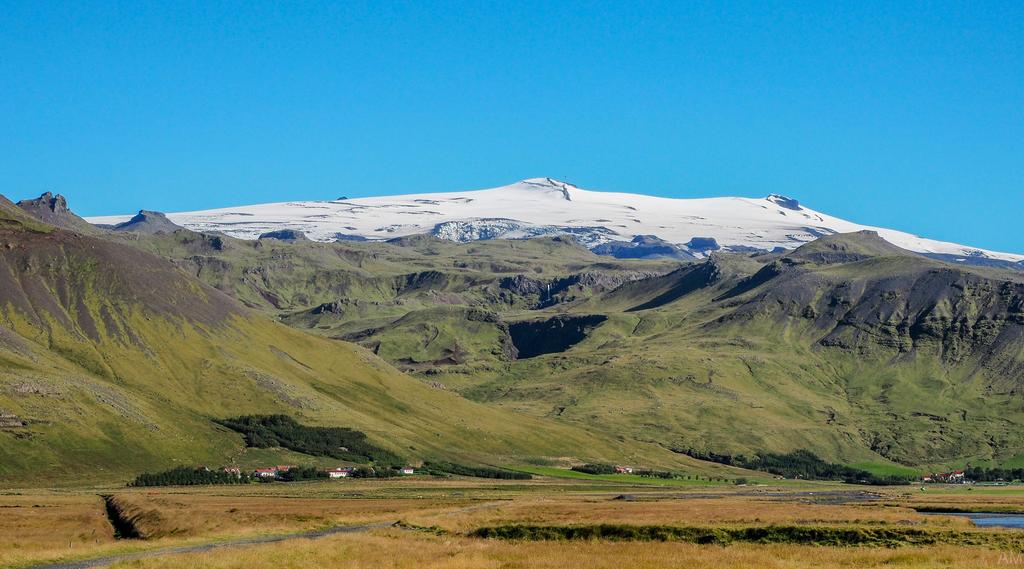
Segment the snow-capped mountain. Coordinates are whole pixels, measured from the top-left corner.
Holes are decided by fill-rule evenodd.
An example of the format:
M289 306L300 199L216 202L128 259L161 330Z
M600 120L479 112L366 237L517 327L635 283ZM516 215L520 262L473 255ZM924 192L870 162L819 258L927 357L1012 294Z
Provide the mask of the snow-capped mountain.
M774 194L761 199L739 198L674 199L637 194L590 191L550 178L536 178L493 189L471 191L318 201L297 201L168 214L170 221L196 231L218 231L242 239L255 239L264 234L287 229L301 231L312 240L383 240L424 233L455 241L569 234L599 252L631 257L630 250L657 243L663 252L666 246L681 255L701 256L712 250L791 249L823 235L873 229L890 242L903 248L948 259L1000 264L1024 262L1024 255L994 252L946 242L937 241L894 230L864 226L809 209L793 199ZM94 224L116 224L130 219L130 215L88 218Z

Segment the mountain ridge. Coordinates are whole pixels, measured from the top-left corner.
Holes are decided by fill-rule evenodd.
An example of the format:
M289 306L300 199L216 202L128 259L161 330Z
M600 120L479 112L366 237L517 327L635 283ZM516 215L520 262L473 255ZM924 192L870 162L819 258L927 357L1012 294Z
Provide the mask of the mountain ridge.
M168 214L169 220L195 231L221 231L237 238L254 239L263 233L283 229L300 231L316 241L330 241L344 237L381 240L427 233L457 242L501 238L518 239L549 235L572 235L593 250L604 245L606 254L638 255L642 250L619 247L640 236L654 237L679 248L679 258L707 255L707 251L689 244L713 242L722 249L735 252L792 249L825 235L863 230L875 230L885 239L903 248L927 255L936 255L955 262L994 264L1024 269L1024 254L998 252L928 239L900 231L857 224L813 210L790 197L772 194L762 198L721 197L677 199L630 193L590 191L550 178L532 178L505 186L484 190L358 198L316 202L297 201ZM124 216L90 217L89 222L109 224L124 221ZM661 248L650 255L674 255Z
M422 233L385 240L322 242L293 239L246 240L182 229L167 233L104 232L101 239L147 251L250 308L304 333L273 332L293 340L314 335L334 344L265 342L308 364L322 358L307 351L317 346L357 344L437 391L458 397L440 407L476 404L485 414L509 412L543 422L534 435L543 437L560 428L593 430L627 446L749 454L807 449L834 461L896 463L919 467L1013 460L1024 455L1024 414L1017 400L1024 374L1024 273L936 260L896 246L870 230L821 236L793 250L732 251L709 238L693 241L705 254L689 260L600 256L570 235L457 242ZM255 395L273 388L288 406L321 400L299 386L281 392L280 370L241 379ZM573 208L587 196L566 187L574 201L567 202L558 189L541 182L518 193L541 191L549 202ZM13 354L30 346L34 332L0 338ZM667 247L664 241L642 236L636 247ZM246 362L259 352L232 354L231 362ZM13 267L52 266L52 261L18 262ZM36 224L23 211L0 215ZM776 206L805 207L776 197Z

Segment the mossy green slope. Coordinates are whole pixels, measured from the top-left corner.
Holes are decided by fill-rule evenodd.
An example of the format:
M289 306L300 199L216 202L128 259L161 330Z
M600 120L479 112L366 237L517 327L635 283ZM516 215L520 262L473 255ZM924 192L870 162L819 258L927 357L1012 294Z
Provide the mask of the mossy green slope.
M627 434L679 447L733 452L786 451L807 447L831 459L853 462L883 459L918 466L962 465L971 460L1009 460L1024 447L1022 407L1019 396L1024 380L1024 282L1017 274L955 267L903 252L868 234L824 238L789 255L737 260L718 257L659 278L631 283L567 309L588 313L603 307L613 318L567 352L514 363L508 372L465 390L470 397L533 413L599 424L616 424Z
M367 433L373 440L413 460L428 457L494 462L573 456L617 458L646 455L651 462L679 462L672 454L650 445L632 446L573 426L487 407L403 375L368 351L350 344L319 338L273 322L264 315L244 309L227 296L193 278L166 261L138 249L37 224L1 207L4 224L0 231L0 403L5 418L0 437L0 479L5 484L55 485L128 479L136 473L181 464L224 464L243 451L240 436L214 424L211 419L246 414L285 413L307 423L353 427Z
M225 264L221 288L243 299L258 289L246 275L267 273L260 296L290 297L287 309L275 311L290 325L363 344L399 366L483 403L575 425L585 425L668 447L743 452L811 449L829 459L850 462L898 462L916 466L960 465L969 460L1003 461L1024 451L1023 417L1018 395L1024 373L1022 277L1019 273L950 265L901 250L869 233L825 237L785 255L716 255L702 262L624 261L597 257L570 242L551 240L481 242L463 245L422 238L399 244L238 244L239 251L209 256ZM518 360L507 347L509 323L561 314L604 315L608 319L569 350ZM181 251L180 235L169 256L193 264ZM345 267L348 260L359 258L364 268ZM316 267L317 278L302 276L308 266Z
M1019 397L1024 377L1024 279L1019 273L952 265L903 251L868 233L825 237L787 254L715 254L707 261L621 260L599 257L566 239L491 241L457 244L422 236L391 243L320 243L246 242L182 231L170 235L109 237L158 254L217 289L292 326L317 335L356 342L430 384L487 405L575 429L611 434L615 444L747 453L809 449L832 461L922 467L962 466L967 461L1002 462L1024 454L1024 412ZM515 322L577 315L605 317L577 344L529 359L516 359L508 328Z

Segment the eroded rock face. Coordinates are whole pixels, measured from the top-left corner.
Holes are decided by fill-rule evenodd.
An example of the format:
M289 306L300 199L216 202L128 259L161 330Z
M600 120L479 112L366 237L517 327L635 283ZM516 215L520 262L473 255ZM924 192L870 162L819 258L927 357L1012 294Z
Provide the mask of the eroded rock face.
M509 333L517 352L518 359L525 359L545 354L562 352L585 339L593 328L607 320L607 316L601 315L573 316L560 315L550 319L516 322L509 324Z
M65 197L59 194L55 195L50 192L44 192L39 198L19 201L17 205L26 211L33 210L58 215L62 215L70 213Z
M853 351L866 355L881 355L887 350L903 353L921 350L937 354L946 364L956 364L977 357L1000 369L1000 374L1024 377L1024 367L1008 355L1024 336L1024 283L998 280L952 267L923 267L919 270L877 274L846 280L789 259L773 262L720 299L744 298L742 304L718 321L722 323L755 318L797 318L810 321L820 334L818 345ZM837 252L827 260L835 263L837 258L861 259L860 255Z
M626 283L652 277L658 274L647 272L607 273L588 271L561 278L543 280L523 275L518 275L501 278L498 287L521 297L531 299L535 304L534 308L541 308L577 299L577 295L584 296L613 290Z
M57 227L79 231L92 229L94 227L70 210L66 199L63 195L44 192L39 198L19 201L17 206L33 217L43 222Z
M522 274L503 278L499 282L499 287L508 290L514 294L521 296L542 295L548 291L550 286L548 282L533 278Z
M0 429L12 429L25 427L26 423L22 418L12 413L0 409Z

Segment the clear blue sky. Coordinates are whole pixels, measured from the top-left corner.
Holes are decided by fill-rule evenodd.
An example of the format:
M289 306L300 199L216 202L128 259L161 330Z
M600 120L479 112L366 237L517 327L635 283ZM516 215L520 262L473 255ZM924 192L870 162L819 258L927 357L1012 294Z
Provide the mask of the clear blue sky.
M389 6L351 2L48 2L0 0L0 192L16 200L49 190L65 194L81 214L127 213L142 208L175 211L271 201L483 188L537 176L554 176L584 187L682 197L782 193L836 216L988 248L1024 252L1024 2L816 2L399 3Z

